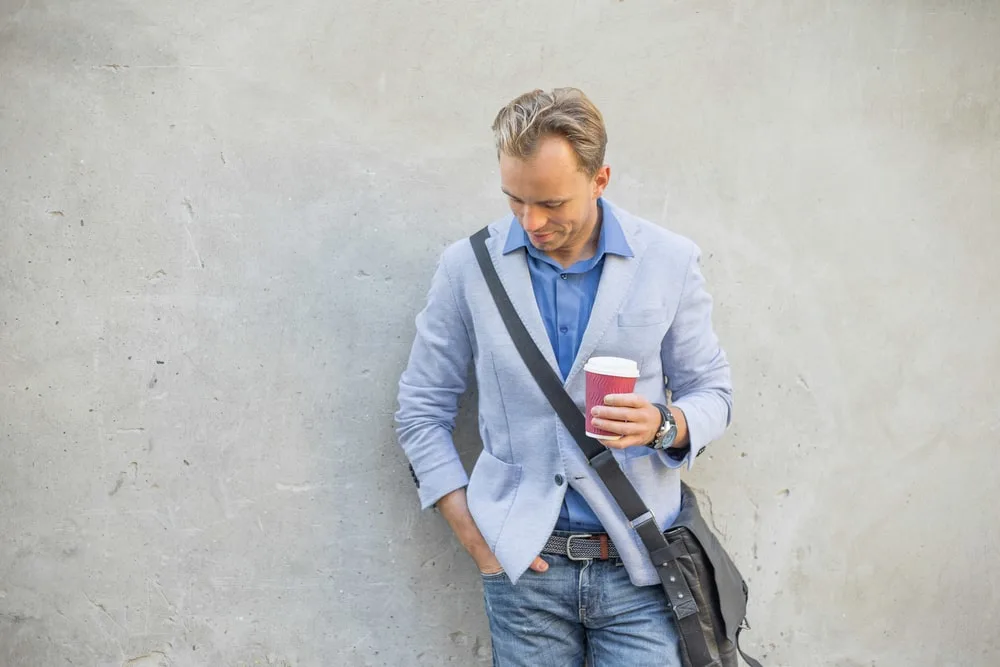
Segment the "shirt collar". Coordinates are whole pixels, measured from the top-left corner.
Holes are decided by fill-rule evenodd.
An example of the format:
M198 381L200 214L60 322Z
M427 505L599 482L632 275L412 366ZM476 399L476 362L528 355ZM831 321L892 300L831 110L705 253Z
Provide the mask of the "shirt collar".
M600 198L598 202L603 214L602 225L595 258L599 258L608 253L630 258L634 256L620 223L608 205ZM503 250L505 255L521 248L531 248L528 235L520 225L515 216L512 220Z

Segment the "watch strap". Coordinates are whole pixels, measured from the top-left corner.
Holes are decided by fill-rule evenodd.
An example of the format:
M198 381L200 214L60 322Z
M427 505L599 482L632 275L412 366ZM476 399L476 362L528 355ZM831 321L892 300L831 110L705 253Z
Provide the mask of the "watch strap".
M657 450L664 451L670 448L670 444L664 447L663 443L666 437L673 428L675 438L677 428L675 420L672 413L667 406L660 404L653 404L661 414L661 424L654 437L653 441L646 446Z

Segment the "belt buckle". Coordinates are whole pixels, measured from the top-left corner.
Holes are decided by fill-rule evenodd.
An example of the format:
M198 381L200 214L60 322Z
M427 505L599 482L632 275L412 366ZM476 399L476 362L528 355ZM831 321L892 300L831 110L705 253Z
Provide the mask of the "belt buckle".
M574 557L571 550L572 544L574 539L588 539L592 537L592 534L572 534L567 537L566 548L566 556L572 561L583 561L594 560L590 557Z

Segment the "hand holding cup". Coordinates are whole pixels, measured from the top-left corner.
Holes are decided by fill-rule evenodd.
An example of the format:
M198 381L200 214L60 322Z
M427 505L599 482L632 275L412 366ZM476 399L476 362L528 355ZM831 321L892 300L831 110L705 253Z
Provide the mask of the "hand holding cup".
M608 447L619 448L647 444L652 440L660 426L660 411L641 395L633 393L639 373L638 364L633 360L616 357L592 357L584 368L586 376L586 434L600 440Z

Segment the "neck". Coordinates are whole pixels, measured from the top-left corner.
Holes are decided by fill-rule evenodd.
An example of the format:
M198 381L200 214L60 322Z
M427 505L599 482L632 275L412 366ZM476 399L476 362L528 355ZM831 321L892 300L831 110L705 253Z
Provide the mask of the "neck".
M590 223L580 230L578 237L569 246L547 254L562 266L567 268L580 261L593 257L597 250L603 219L603 209L595 199L590 216Z

